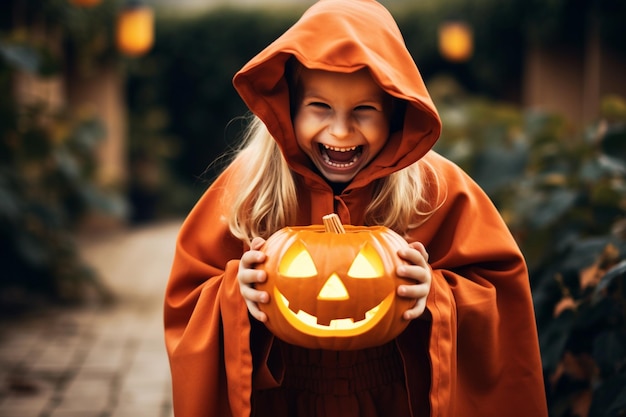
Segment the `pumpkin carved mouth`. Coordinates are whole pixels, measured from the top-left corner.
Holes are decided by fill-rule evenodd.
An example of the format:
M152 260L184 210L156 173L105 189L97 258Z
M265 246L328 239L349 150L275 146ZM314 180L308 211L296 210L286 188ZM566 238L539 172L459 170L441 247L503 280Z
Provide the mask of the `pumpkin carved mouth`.
M394 293L390 294L380 303L365 313L365 318L356 321L352 318L339 318L331 320L327 325L319 323L317 317L301 310L294 312L289 307L289 300L275 288L274 291L275 298L279 309L282 313L296 319L310 330L310 334L319 336L323 336L324 331L332 332L334 336L352 336L366 331L376 325L385 314L393 301Z

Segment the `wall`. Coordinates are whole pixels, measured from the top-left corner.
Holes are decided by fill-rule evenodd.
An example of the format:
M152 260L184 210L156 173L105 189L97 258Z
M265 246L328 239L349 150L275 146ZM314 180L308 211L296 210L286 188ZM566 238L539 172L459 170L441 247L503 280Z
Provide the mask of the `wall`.
M609 94L618 94L626 98L626 58L621 54L602 45L597 36L590 36L586 44L578 47L566 46L552 46L548 47L539 45L530 46L525 53L525 63L523 79L523 105L531 109L562 113L573 126L580 127L597 119L602 98Z

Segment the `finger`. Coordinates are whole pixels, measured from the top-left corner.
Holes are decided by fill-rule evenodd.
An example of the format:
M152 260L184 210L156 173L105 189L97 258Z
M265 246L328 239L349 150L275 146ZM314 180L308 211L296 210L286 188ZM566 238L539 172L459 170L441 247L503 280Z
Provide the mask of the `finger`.
M419 242L411 242L410 247L417 250L422 256L427 263L429 259L429 255L423 243Z
M425 268L428 264L428 255L424 249L423 245L419 244L421 246L415 247L411 246L411 247L400 249L397 254L403 259L411 264L420 266Z
M251 302L256 303L267 303L269 300L269 294L265 291L261 291L257 290L252 287L248 286L243 286L239 288L244 299Z
M241 269L238 273L237 278L240 284L246 286L254 286L254 284L259 283L265 282L267 278L267 275L265 271L252 269Z
M263 238L259 237L255 237L252 241L250 245L250 248L253 250L258 250L264 245L265 241Z
M398 285L397 292L398 296L405 298L417 299L426 298L430 291L430 283L421 283L423 284L409 285Z
M403 318L407 320L411 320L415 319L419 317L424 313L426 306L426 302L427 298L423 296L423 298L418 299L414 307L408 310L403 313Z
M256 319L262 322L266 322L267 318L266 314L259 309L259 304L263 304L269 302L269 294L265 291L259 291L249 286L244 286L240 287L241 294L245 301L249 312Z
M398 276L404 278L416 281L421 284L430 284L431 279L431 271L428 265L424 266L412 265L401 265L397 267L396 272Z
M266 322L267 320L267 315L259 309L257 304L253 302L249 301L246 301L247 306L250 313L255 319L261 322Z
M257 264L261 263L265 261L266 255L262 252L255 250L251 250L245 253L244 253L241 259L241 266L246 269L251 269Z

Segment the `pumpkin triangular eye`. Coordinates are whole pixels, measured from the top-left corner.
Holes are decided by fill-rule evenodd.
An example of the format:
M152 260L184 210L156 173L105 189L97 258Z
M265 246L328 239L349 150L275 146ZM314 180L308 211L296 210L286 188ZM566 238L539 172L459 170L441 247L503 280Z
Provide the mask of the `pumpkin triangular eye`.
M384 270L380 256L373 246L367 243L362 248L354 260L348 272L348 276L355 278L378 278L383 276Z
M317 270L314 262L305 246L301 241L297 241L287 250L282 259L279 266L279 274L292 278L308 278L317 275Z

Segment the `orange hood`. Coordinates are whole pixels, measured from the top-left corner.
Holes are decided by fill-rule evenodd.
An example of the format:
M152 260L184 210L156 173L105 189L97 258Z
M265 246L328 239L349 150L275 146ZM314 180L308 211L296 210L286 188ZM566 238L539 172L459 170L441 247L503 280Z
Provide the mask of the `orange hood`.
M309 178L317 175L311 170L308 158L300 149L295 139L290 113L289 92L284 74L286 62L292 55L307 68L347 73L367 67L378 84L389 94L407 103L402 130L392 134L383 150L353 181L353 186L364 185L376 179L413 164L430 150L440 135L441 122L417 67L406 47L400 31L393 18L385 8L373 0L348 1L342 0L320 0L307 11L292 27L244 66L235 76L233 82L236 89L251 111L263 121L277 142L293 170Z

